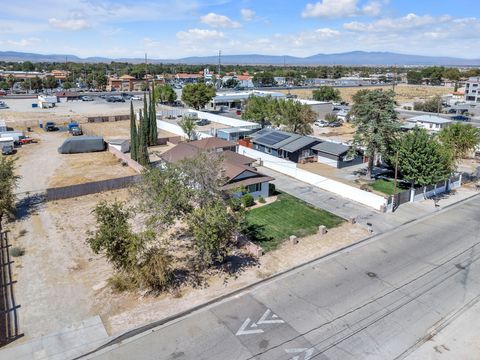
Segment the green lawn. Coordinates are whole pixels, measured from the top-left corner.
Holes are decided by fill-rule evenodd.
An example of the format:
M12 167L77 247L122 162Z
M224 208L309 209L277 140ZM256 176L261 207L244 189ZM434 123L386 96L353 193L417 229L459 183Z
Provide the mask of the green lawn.
M372 184L368 185L373 189L379 192L381 192L387 195L393 195L394 191L394 183L395 182L382 179L379 179L375 180ZM397 193L398 193L408 189L403 186L400 182L397 182L396 194Z
M319 225L325 225L328 229L337 226L343 222L342 218L323 210L317 209L294 197L284 193L280 193L277 200L273 203L247 212L247 220L251 239L266 251L270 251L276 249L286 238L287 240L291 234L300 237L316 233Z

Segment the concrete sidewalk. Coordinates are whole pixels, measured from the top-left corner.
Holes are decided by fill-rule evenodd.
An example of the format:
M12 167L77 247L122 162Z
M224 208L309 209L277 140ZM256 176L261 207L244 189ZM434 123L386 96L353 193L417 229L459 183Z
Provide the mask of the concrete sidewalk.
M377 234L391 230L401 225L438 211L445 207L453 204L480 193L477 191L464 187L457 189L453 193L445 194L439 198L436 207L433 199L427 199L419 202L403 204L393 213L381 213L363 205L324 190L296 179L264 167L258 167L259 171L276 179L273 182L278 189L298 198L314 206L328 211L345 219L355 217L358 223L366 226L367 223L372 224L373 232Z

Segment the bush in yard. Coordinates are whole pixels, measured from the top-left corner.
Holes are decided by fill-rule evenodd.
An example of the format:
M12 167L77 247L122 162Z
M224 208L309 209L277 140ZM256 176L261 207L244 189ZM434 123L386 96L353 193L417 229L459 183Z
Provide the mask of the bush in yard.
M269 196L274 196L276 193L276 189L275 184L269 183Z
M258 199L258 202L263 204L267 202L266 201L261 195Z
M242 201L243 205L247 208L253 206L255 203L254 199L252 195L247 193L248 194L243 195L242 197Z
M12 247L10 250L10 255L13 257L19 257L24 255L26 250L20 247Z
M161 248L151 248L143 255L143 259L137 267L137 274L136 278L140 286L146 288L151 288L158 291L165 290L170 285L173 278L173 271L171 265L172 259L165 249Z

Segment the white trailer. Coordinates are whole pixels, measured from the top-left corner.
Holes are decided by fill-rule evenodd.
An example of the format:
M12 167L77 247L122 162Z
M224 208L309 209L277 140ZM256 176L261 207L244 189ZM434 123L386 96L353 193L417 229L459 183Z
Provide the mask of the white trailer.
M0 139L3 138L13 138L14 141L17 142L22 138L24 137L24 133L19 131L6 131L4 132L0 132Z
M0 132L5 132L7 131L7 127L5 122L6 121L0 120Z

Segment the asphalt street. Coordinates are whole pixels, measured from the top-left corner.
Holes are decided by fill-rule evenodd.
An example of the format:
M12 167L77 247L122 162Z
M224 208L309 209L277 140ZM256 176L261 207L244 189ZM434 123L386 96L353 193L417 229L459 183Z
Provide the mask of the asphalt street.
M250 290L93 353L87 359L198 359L221 360L274 359L297 360L324 359L403 359L431 337L432 332L462 308L476 304L480 297L480 197L477 196L460 204L408 225L266 282Z

